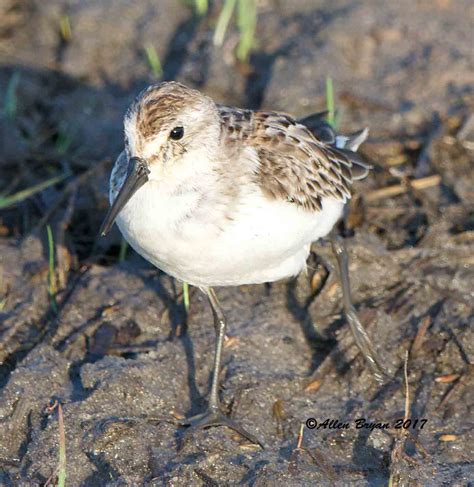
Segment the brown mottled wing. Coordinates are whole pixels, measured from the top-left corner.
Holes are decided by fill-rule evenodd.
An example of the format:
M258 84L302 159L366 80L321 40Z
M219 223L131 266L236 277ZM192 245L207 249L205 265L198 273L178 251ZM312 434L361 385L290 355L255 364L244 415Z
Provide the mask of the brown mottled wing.
M322 198L331 197L345 202L350 196L350 187L352 183L351 167L352 163L348 157L337 149L317 139L307 128L287 115L273 112L253 112L249 110L238 110L225 107L219 107L222 120L228 138L240 140L253 148L259 157L260 164L256 175L258 183L266 195L273 198L287 200L312 211L320 211Z

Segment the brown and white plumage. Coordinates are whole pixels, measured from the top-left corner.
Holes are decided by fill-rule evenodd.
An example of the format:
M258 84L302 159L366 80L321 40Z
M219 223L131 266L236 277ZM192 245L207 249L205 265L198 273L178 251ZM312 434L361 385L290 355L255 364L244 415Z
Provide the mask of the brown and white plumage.
M271 281L295 275L304 268L311 242L327 235L341 216L354 179L368 170L356 153L343 147L343 142L353 147L365 139L367 132L362 132L351 138L341 139L318 115L299 121L281 113L237 109L216 104L208 97L173 81L150 87L135 100L125 118L126 151L119 158L112 172L110 198L112 203L123 182L130 157L147 160L149 182L138 190L118 215L117 222L124 236L138 252L157 266L173 276L199 286L234 285ZM181 140L172 140L169 133L175 127L181 127L185 133Z
M353 181L352 166L367 168L354 152L336 147L336 136L328 124L321 119L312 121L314 127L319 122L318 128L333 136L333 140L329 143L320 139L301 121L296 121L288 115L274 112L244 110L218 105L224 144L233 143L250 146L256 150L259 159L258 182L263 191L270 197L285 199L311 211L321 211L321 200L325 197L331 197L344 202L350 197L350 189Z
M218 393L221 359L226 326L225 319L212 286L239 285L273 281L295 275L305 268L311 243L329 234L342 215L353 181L364 176L369 168L354 152L367 136L366 129L352 137L337 136L318 114L299 121L281 113L244 110L217 105L209 97L178 83L163 83L143 91L129 109L125 118L125 148L113 168L110 184L111 206L100 233L106 234L115 220L125 238L139 254L170 275L200 287L208 295L213 311L217 338L213 377L208 408L204 413L183 421L194 429L226 424L251 441L262 445L259 440L235 422L221 414ZM376 374L381 370L369 339L351 307L346 261L339 245L333 242L341 272L346 313L357 344Z

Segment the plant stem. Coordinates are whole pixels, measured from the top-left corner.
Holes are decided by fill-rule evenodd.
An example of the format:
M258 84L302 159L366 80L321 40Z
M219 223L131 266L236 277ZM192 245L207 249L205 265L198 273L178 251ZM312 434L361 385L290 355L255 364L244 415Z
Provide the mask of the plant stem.
M226 32L236 4L236 0L225 0L225 2L219 16L214 33L213 40L214 45L219 46L223 44L224 37Z
M120 247L119 256L119 262L123 262L126 258L128 248L128 244L126 240L123 238L122 238Z
M57 314L56 295L56 281L55 272L54 249L54 245L53 234L50 225L47 225L46 230L47 228L48 245L49 261L48 284L48 293L50 298L52 310Z
M58 483L58 487L65 487L66 473L66 442L64 421L63 412L61 404L58 404L58 411L59 433L59 464Z
M187 282L183 282L183 302L186 313L187 314L188 314L190 305L189 290L189 285Z
M335 128L335 108L334 95L333 82L331 77L327 75L326 80L326 96L328 115L328 122L331 126L331 127Z
M0 197L0 210L7 208L21 202L37 193L42 191L47 188L61 181L68 176L64 174L59 176L56 176L48 180L44 181L24 190L19 191L11 196Z

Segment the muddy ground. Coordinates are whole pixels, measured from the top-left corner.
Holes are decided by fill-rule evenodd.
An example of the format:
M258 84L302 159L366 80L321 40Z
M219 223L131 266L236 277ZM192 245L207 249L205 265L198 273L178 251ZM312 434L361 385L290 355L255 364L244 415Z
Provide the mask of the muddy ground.
M472 387L474 250L473 93L474 11L470 0L333 1L327 0L259 1L257 46L247 65L235 63L233 53L238 37L232 26L221 49L212 46L212 36L220 1L201 19L182 3L174 0L28 1L4 0L0 5L0 195L10 195L60 175L66 179L0 211L0 485L49 485L57 483L60 425L65 427L67 486L174 485L470 485L473 477L473 391ZM185 443L175 419L201 411L208 392L214 342L211 311L198 289L192 289L189 316L183 309L181 287L130 251L120 257L121 241L117 229L105 240L96 236L107 207L107 180L111 165L122 147L121 118L126 107L138 90L155 80L142 47L152 42L162 63L164 79L176 79L204 90L220 101L255 108L281 109L299 116L325 108L325 76L333 77L343 131L370 125L371 137L361 150L374 166L371 177L357 185L351 216L356 235L348 240L354 300L358 311L392 375L381 385L372 378L355 346L341 313L340 289L327 261L334 262L328 245L315 245L311 272L289 283L217 289L230 324L222 383L222 399L230 414L265 443L263 452L223 427L202 431ZM406 350L410 352L408 363L408 418L427 420L422 429L356 430L354 419L391 423L405 415L406 392L403 377ZM349 421L350 429L310 429L302 426L308 418ZM49 268L48 224L54 240L54 273Z

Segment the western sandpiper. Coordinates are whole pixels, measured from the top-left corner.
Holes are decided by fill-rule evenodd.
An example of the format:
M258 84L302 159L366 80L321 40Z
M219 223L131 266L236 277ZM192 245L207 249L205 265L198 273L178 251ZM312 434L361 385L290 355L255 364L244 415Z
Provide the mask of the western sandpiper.
M124 237L139 254L169 275L198 287L208 296L213 311L216 343L212 383L207 411L183 422L192 431L198 428L226 425L253 442L261 444L255 437L221 412L219 397L219 376L226 322L213 287L263 283L295 276L305 269L311 243L329 235L343 216L353 181L366 177L369 167L355 151L368 135L366 128L351 137L337 136L319 114L298 121L283 113L238 109L217 104L207 96L176 82L166 82L147 88L136 98L124 116L125 148L114 165L110 180L110 209L100 230L104 236L116 221ZM351 303L346 254L342 238L335 236L332 241L341 275L345 312L356 342L376 376L381 378L383 370L367 335L356 315Z

